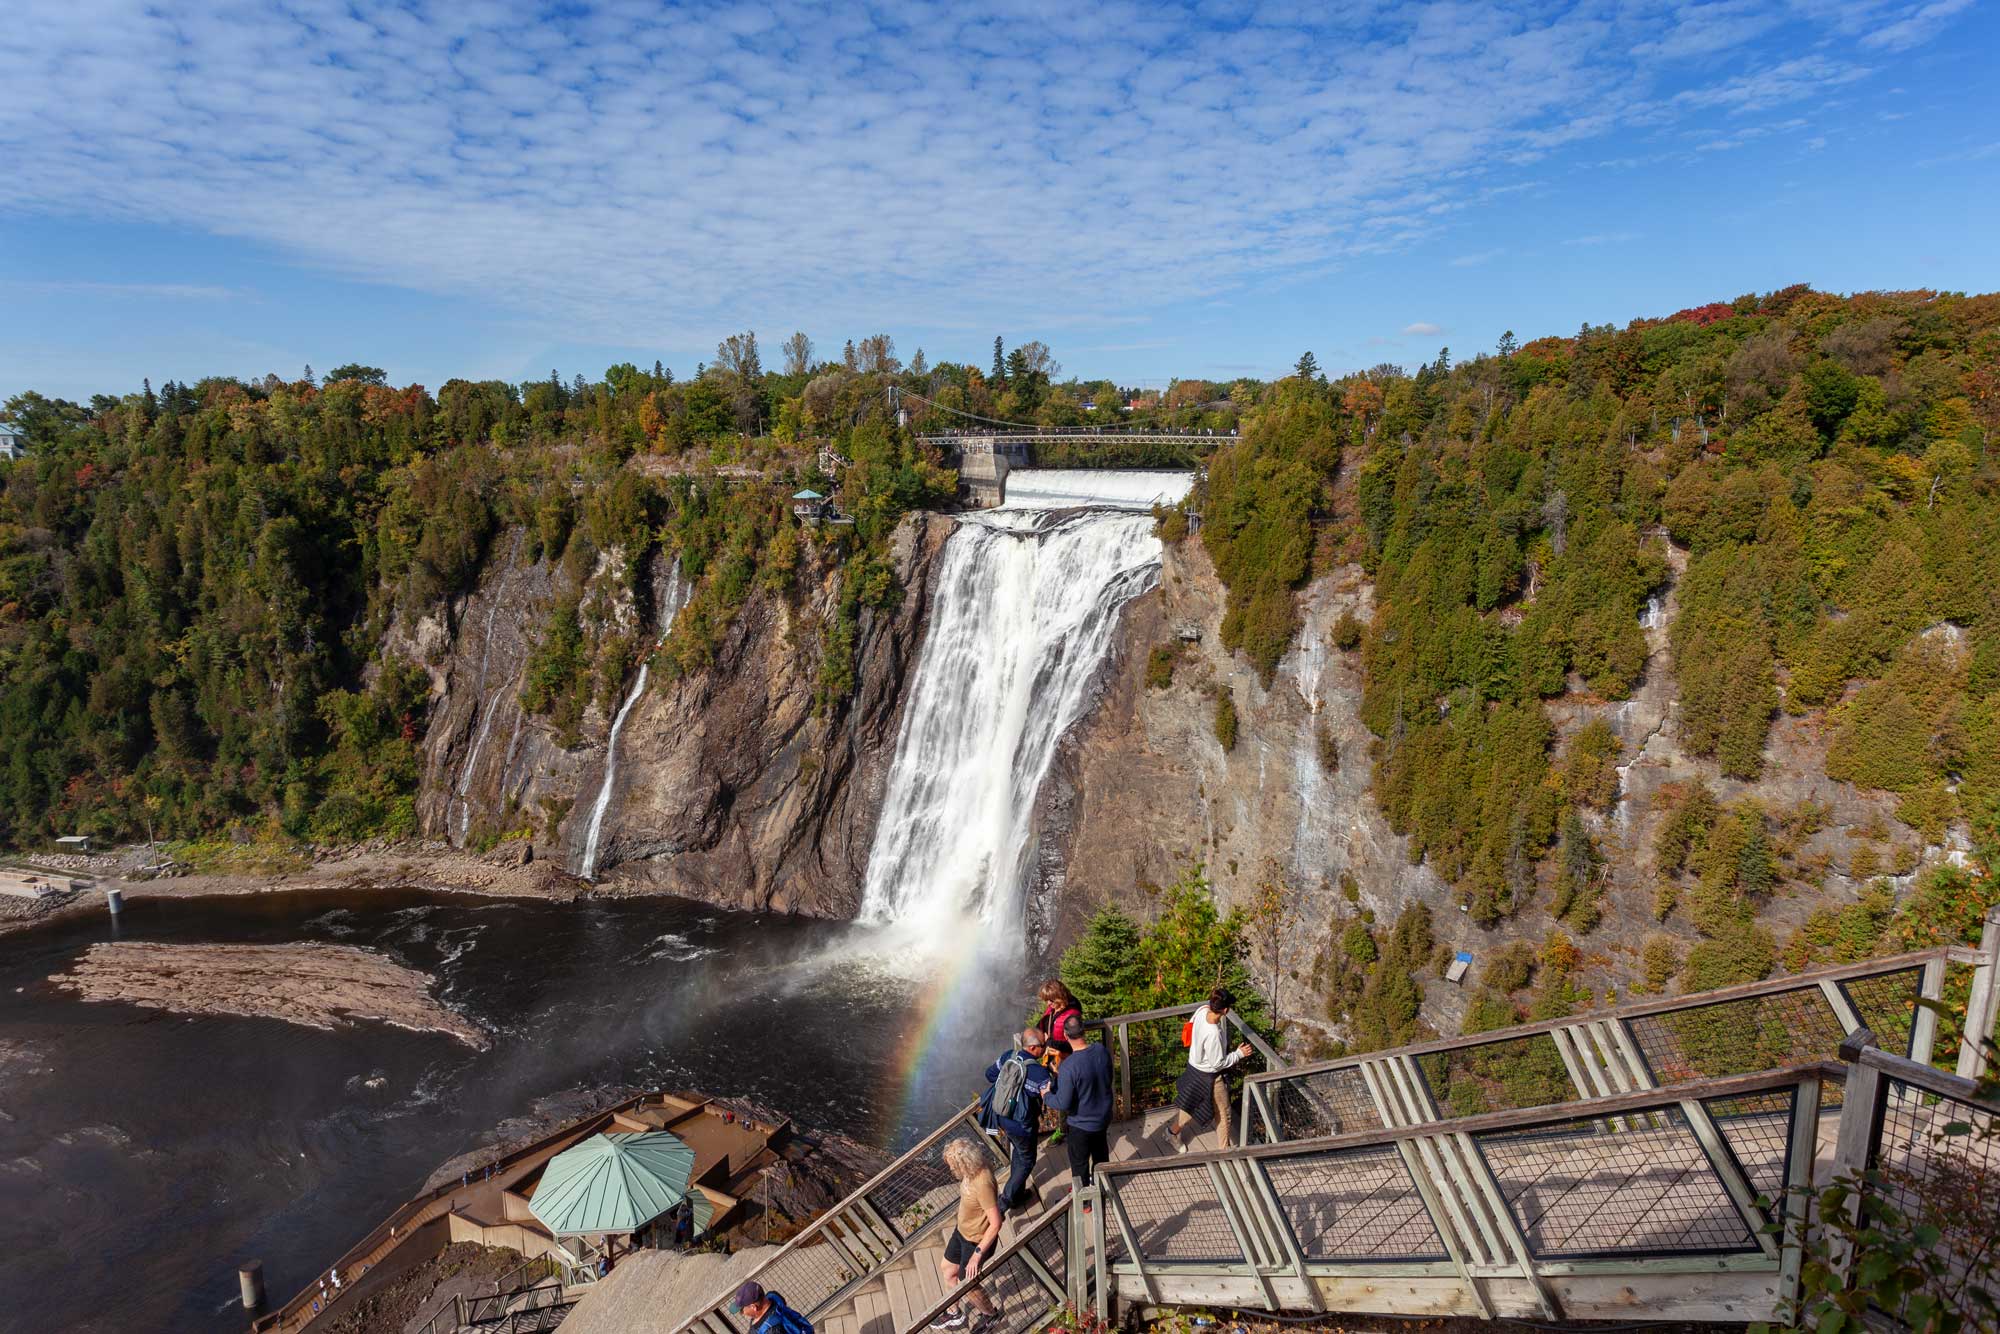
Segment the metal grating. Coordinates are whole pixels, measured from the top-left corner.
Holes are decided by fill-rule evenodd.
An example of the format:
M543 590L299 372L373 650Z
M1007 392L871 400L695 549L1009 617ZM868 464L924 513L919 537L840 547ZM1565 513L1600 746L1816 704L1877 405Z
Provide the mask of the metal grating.
M821 1243L801 1246L778 1257L758 1275L758 1281L769 1290L781 1293L789 1305L802 1312L811 1312L859 1275L831 1245Z
M865 1198L887 1224L897 1232L899 1240L906 1240L942 1212L955 1208L959 1185L941 1157L945 1140L910 1160L900 1169L869 1191Z
M1358 1067L1349 1066L1286 1077L1263 1085L1275 1120L1275 1140L1280 1141L1322 1137L1383 1128L1381 1118Z
M1541 1258L1576 1258L1646 1254L1725 1253L1760 1249L1678 1108L1666 1108L1637 1119L1581 1119L1526 1131L1494 1132L1474 1137L1535 1255Z
M1870 1214L1907 1236L1911 1227L1934 1226L1938 1236L1928 1253L1937 1263L1930 1293L1977 1320L1982 1307L1974 1289L1987 1293L1984 1315L1989 1319L2000 1304L2000 1173L2000 1116L1973 1104L1923 1091L1893 1078L1887 1080L1885 1109L1866 1201ZM1968 1128L1970 1133L1947 1133L1953 1124Z
M1447 1253L1402 1157L1394 1147L1382 1146L1268 1159L1262 1162L1304 1256L1309 1260L1426 1260L1447 1258Z
M1840 982L1840 988L1864 1024L1876 1034L1878 1047L1906 1056L1910 1054L1914 1033L1914 1018L1922 980L1922 967L1914 967L1890 973Z
M1846 1031L1817 985L1630 1018L1626 1021L1658 1083L1667 1085L1781 1068L1807 1061L1835 1058Z
M1433 1052L1416 1059L1441 1116L1451 1117L1552 1105L1576 1099L1581 1096L1570 1079L1555 1040L1546 1032Z
M1064 1304L1067 1282L1066 1217L1059 1214L1019 1251L981 1273L979 1283L964 1294L966 1313L981 1334L1028 1334Z
M1790 1088L1727 1098L1708 1099L1703 1103L1734 1158L1773 1219L1781 1212L1789 1161L1789 1147L1796 1090Z
M1148 1262L1201 1261L1239 1263L1245 1260L1205 1166L1196 1166L1119 1175L1115 1180L1115 1194L1140 1251Z

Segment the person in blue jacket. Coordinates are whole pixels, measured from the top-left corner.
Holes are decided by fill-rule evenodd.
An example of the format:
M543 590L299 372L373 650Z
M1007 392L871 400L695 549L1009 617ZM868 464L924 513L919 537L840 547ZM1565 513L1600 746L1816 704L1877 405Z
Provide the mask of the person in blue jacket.
M813 1334L814 1327L806 1317L788 1306L777 1292L768 1292L754 1281L747 1281L739 1287L731 1304L731 1310L749 1320L750 1334Z
M1010 1142L1010 1174L1000 1194L1001 1209L1010 1211L1029 1202L1033 1193L1028 1184L1035 1163L1043 1101L1056 1078L1042 1061L1046 1050L1045 1036L1039 1028L1029 1027L1019 1035L1019 1046L1002 1053L984 1072L989 1086L986 1097L994 1122ZM1008 1107L997 1106L1000 1077L1004 1071L1018 1077L1019 1087Z

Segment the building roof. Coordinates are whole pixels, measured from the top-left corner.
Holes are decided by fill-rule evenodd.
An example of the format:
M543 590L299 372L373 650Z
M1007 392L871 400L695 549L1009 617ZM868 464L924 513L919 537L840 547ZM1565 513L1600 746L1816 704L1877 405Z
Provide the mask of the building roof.
M824 498L821 494L810 489L802 489L791 498L794 500L820 500Z
M704 1193L690 1187L695 1151L672 1132L658 1131L633 1134L596 1134L555 1156L546 1166L529 1204L533 1213L555 1236L633 1232L678 1205L684 1197L691 1200L697 1231L706 1227L713 1211Z

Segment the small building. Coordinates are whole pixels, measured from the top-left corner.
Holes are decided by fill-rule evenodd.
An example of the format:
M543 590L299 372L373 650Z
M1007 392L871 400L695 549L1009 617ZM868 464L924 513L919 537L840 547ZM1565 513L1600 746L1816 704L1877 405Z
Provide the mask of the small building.
M90 836L84 835L60 836L54 840L55 850L60 853L80 855L88 855L91 850Z
M1445 978L1448 982L1461 983L1468 973L1473 957L1469 951L1457 951L1445 974Z
M10 424L0 423L0 459L15 460L25 457L26 452L26 435L16 427Z
M793 495L791 503L793 513L800 522L815 526L824 518L828 505L825 497L812 489L802 489Z

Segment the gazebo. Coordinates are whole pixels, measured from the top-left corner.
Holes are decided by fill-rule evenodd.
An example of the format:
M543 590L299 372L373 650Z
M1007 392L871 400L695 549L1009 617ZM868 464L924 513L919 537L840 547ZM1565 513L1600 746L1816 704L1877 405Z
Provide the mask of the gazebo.
M535 1217L556 1236L631 1234L688 1200L696 1233L707 1228L714 1208L704 1192L691 1186L690 1177L695 1161L695 1151L671 1131L595 1134L550 1159L528 1204Z

